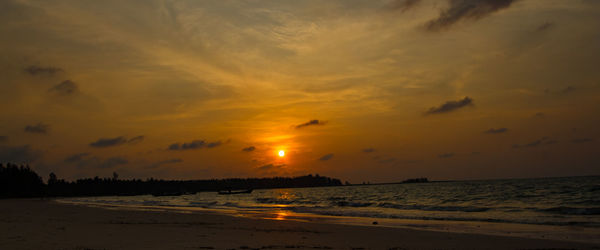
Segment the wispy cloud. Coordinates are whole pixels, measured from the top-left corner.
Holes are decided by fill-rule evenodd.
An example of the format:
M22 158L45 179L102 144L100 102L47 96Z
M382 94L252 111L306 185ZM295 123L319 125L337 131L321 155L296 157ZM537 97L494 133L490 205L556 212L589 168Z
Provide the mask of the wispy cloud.
M302 128L309 126L323 125L327 122L323 121L322 121L315 119L313 120L311 120L305 123L300 124L295 126L295 128L299 129Z
M474 100L469 97L464 97L463 99L456 101L448 101L445 103L437 107L433 107L429 109L426 113L427 114L438 114L447 113L465 107L473 105L473 101Z
M439 153L438 158L450 158L455 156L455 153L442 153L444 154L440 154Z
M97 147L101 148L104 147L108 147L115 146L123 144L127 142L127 140L125 137L121 136L113 138L101 138L96 141L89 144L89 145L93 147Z
M73 163L82 161L85 157L89 156L90 154L86 152L82 153L79 153L71 155L64 159L64 162L69 163Z
M393 10L397 10L403 12L404 12L413 8L417 6L421 1L422 0L393 0L387 7Z
M172 158L174 159L170 159L156 162L149 165L143 168L150 169L157 168L163 165L167 164L171 164L183 162L183 160L179 158Z
M39 123L35 125L27 125L24 129L24 131L30 133L43 134L47 134L49 130L49 125L45 124L40 122L41 123Z
M0 162L10 162L18 164L25 163L31 163L36 161L40 159L43 155L41 151L33 149L30 145L23 145L21 146L0 146Z
M193 141L186 143L181 143L183 144L178 143L174 143L169 146L168 149L176 151L177 150L185 150L200 149L205 147L208 148L213 148L222 145L221 141L208 142L208 143L203 140L193 140Z
M131 138L127 141L130 144L136 144L142 142L145 138L145 136L141 135L139 136L138 136Z
M25 68L24 71L25 72L30 75L44 75L51 76L64 71L63 69L56 67L47 67L32 65Z
M552 22L544 22L543 24L539 25L536 29L536 31L541 32L552 29L553 28L557 25L556 24Z
M370 153L375 152L375 149L373 148L366 148L362 150L364 153Z
M539 139L525 144L513 144L512 148L526 148L537 147L543 145L549 145L558 143L558 141L550 138L548 137L543 137Z
M125 138L127 137L121 136L113 138L101 138L96 141L89 144L90 146L95 147L107 147L116 146L124 144L137 144L143 141L145 137L146 136L140 135L129 139Z
M327 161L331 159L332 157L333 159L334 154L332 153L328 154L327 154L319 158L320 161Z
M577 143L575 144L584 143L592 142L595 140L592 138L577 138L570 141L573 143Z
M484 133L489 134L498 134L507 132L509 130L506 128L491 128L491 129L484 131Z
M250 147L243 148L242 151L247 152L251 152L255 150L256 148L253 146L248 146Z
M516 0L449 0L449 7L441 12L437 18L426 23L426 29L429 31L440 31L449 29L450 27L459 22L467 20L474 21L484 18L498 11L509 7Z
M48 91L57 93L63 95L70 95L78 92L78 87L76 83L70 80L66 80L49 89Z

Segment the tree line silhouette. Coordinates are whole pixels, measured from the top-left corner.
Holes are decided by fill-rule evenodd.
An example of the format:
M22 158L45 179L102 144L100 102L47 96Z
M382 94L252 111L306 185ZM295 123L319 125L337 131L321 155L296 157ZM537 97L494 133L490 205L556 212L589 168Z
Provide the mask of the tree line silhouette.
M294 177L248 178L240 178L197 180L166 180L150 178L145 180L137 179L124 180L118 178L118 173L114 172L112 178L103 178L97 177L80 179L73 181L66 181L57 177L54 173L50 173L47 183L44 183L41 177L27 166L18 166L10 163L5 166L0 163L0 198L39 197L97 196L130 195L177 195L211 191L253 189L286 188L337 186L343 185L341 180L317 175L310 175Z

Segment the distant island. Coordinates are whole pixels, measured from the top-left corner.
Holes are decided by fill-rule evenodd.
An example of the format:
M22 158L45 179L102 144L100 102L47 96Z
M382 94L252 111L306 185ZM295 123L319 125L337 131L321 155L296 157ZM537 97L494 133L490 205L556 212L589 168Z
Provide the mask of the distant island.
M295 177L247 178L214 179L206 180L166 180L149 178L145 180L137 179L124 180L118 178L118 173L113 173L112 178L102 178L98 177L81 179L69 182L58 178L54 173L50 173L47 183L44 183L41 177L27 166L18 166L14 164L0 164L0 198L50 197L97 196L119 196L142 195L171 195L192 194L198 192L214 192L222 190L264 189L279 188L323 187L328 186L341 186L342 182L338 179L316 175L310 175Z

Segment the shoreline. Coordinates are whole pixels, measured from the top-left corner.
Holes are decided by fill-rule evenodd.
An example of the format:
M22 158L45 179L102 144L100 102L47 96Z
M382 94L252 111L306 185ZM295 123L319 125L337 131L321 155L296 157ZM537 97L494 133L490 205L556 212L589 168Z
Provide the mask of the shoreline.
M226 215L207 211L183 212L113 209L66 204L50 200L28 199L0 200L0 227L1 233L0 248L5 249L227 249L263 248L346 249L352 248L395 249L552 249L600 249L600 244L480 234L421 230L406 228L379 226L366 226L289 220L263 219Z
M534 239L568 241L600 245L600 228L576 226L527 224L504 222L432 220L385 218L359 217L324 215L305 213L299 213L284 209L268 211L248 210L230 208L226 209L182 206L134 205L117 204L96 202L82 202L65 199L54 199L53 202L68 204L109 209L141 211L154 211L188 213L211 213L242 218L295 221L311 223L334 224L356 226L399 228L424 231L477 234L497 236L518 237Z

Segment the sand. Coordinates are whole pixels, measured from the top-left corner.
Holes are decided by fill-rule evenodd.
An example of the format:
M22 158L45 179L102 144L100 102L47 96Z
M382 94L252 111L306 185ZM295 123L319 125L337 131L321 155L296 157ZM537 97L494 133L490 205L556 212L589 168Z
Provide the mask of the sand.
M373 226L358 226L282 220L255 219L230 216L205 211L188 213L161 211L140 211L117 209L110 209L64 204L50 200L32 199L0 200L0 249L600 249L600 245L573 242L461 233L440 232Z

